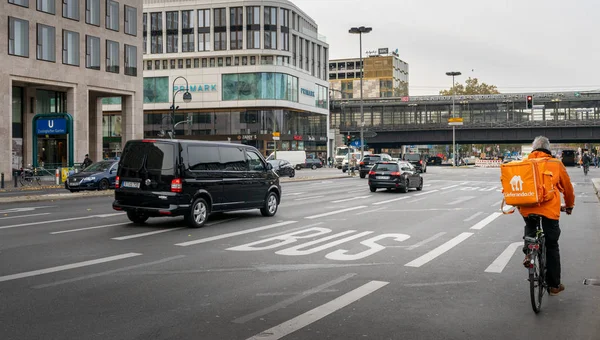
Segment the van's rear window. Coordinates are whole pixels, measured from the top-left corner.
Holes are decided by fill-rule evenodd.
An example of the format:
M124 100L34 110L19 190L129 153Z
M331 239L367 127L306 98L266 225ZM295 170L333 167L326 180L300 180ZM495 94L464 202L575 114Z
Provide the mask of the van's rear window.
M163 171L168 170L174 170L175 164L175 145L170 143L150 142L131 142L126 144L125 150L123 150L121 166L128 169L139 170L144 166L144 161L147 170L159 170Z

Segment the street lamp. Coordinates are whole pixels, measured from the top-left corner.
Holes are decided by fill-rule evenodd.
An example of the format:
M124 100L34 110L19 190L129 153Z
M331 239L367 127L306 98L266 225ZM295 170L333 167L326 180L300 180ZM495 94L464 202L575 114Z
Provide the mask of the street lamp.
M175 111L177 107L175 105L175 99L178 92L184 91L183 96L183 102L187 103L191 102L192 96L189 90L189 86L188 82L186 78L182 76L179 76L173 80L172 90L173 89L172 101L171 128L171 139L173 139L175 134L175 128L179 123L175 124ZM186 81L186 88L181 88L175 91L175 83L180 78ZM184 122L188 122L188 120L184 121Z
M452 71L450 72L446 72L447 77L448 76L452 76L452 116L454 119L455 115L455 97L456 93L455 80L454 82L455 76L461 75L461 72L456 71ZM452 125L453 135L453 167L456 166L456 144L455 129L455 125Z
M363 26L359 27L352 27L349 31L350 34L359 34L360 54L360 101L361 123L360 129L361 151L361 160L363 159L364 153L364 127L365 123L364 119L363 102L363 74L364 68L362 54L362 34L368 33L372 31L372 27L366 27Z

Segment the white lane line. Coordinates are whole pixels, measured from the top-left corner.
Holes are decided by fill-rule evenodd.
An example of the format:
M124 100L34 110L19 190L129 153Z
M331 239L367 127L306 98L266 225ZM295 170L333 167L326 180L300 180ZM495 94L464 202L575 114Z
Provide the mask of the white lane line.
M407 250L411 250L415 249L432 241L446 234L446 232L441 232L437 234L436 234L431 237L417 243L408 247Z
M31 207L13 208L4 210L0 210L0 213L9 213L22 212L26 212L33 211L37 209L40 209L53 208L58 206L38 206L36 207Z
M280 302L274 305L233 320L234 323L242 324L247 322L258 317L263 316L278 310L284 308L305 298L309 296L323 291L328 288L347 280L357 275L356 273L350 273L316 287L303 292L295 296Z
M23 215L17 216L1 217L0 220L11 219L22 218L38 216L48 215L52 213L37 213L39 214L35 214Z
M389 282L379 281L370 281L370 282L331 301L296 317L247 339L248 340L275 340L280 339L317 321L341 309L389 284Z
M275 233L262 236L260 236L258 237L262 239L265 238L273 237L290 233L291 232L303 229L309 228L320 225L326 223L324 222L318 222L316 223L310 224L308 225L295 228L289 229L288 230Z
M417 194L413 195L416 196L421 196L426 195L440 191L436 189L435 190L431 190L431 191L424 192Z
M0 227L0 229L4 229L15 228L19 227L36 225L45 224L65 222L80 220L87 219L100 218L111 217L125 214L123 213L115 213L111 214L93 215L87 216L77 217L62 219L46 221L33 222L13 225L5 226Z
M413 203L427 199L427 197L421 197L423 198L416 199L406 202L407 203Z
M473 226L469 229L480 230L486 226L500 216L503 215L502 212L495 212L490 215Z
M304 192L296 192L294 193L284 193L284 196L290 195L294 196L304 194Z
M295 201L301 201L314 199L319 198L326 197L323 195L319 195L321 196L313 196L301 198L295 199Z
M235 220L239 218L237 217L232 217L234 218L222 219L224 220L219 220L209 223L206 224L205 227L208 227L224 223L229 222L233 220Z
M0 282L8 281L18 279L45 274L77 268L103 263L120 260L128 258L143 255L140 253L127 253L119 255L102 258L94 260L86 261L65 265L43 269L26 272L4 276L0 276Z
M367 191L364 189L359 190L348 191L345 193L352 193L363 192Z
M470 283L477 283L477 281L471 280L467 281L448 281L440 282L424 283L404 284L405 287L426 287L430 286L451 285L456 285Z
M384 201L380 201L380 202L373 203L373 205L380 205L385 204L402 200L407 199L412 197L410 196L405 196L403 197L397 198Z
M51 287L63 284L75 282L87 279L99 277L117 273L126 271L134 269L142 268L154 265L160 264L185 257L185 255L179 255L171 257L152 262L135 265L130 266L108 271L92 274L65 280L35 286L31 287L35 289L40 289L44 288Z
M465 197L460 197L453 201L445 204L448 205L456 205L460 203L465 202L474 198L476 197L474 196L463 196Z
M450 240L438 247L416 259L404 265L411 267L420 267L425 264L448 251L462 242L474 234L472 233L465 232Z
M514 242L509 245L496 259L493 263L489 265L485 272L496 273L501 273L504 269L518 248L523 245L523 242Z
M440 189L442 190L446 190L452 188L460 186L457 184L458 185L453 185L442 188Z
M367 196L362 196L354 197L346 199L339 200L333 201L331 202L333 203L339 203L346 202L359 199L365 199L373 196L369 195Z
M478 216L484 213L482 212L478 212L469 217L463 220L466 222L470 221L474 219Z
M185 229L185 227L177 227L179 228L174 228L161 230L136 234L125 236L112 238L110 239L122 241L123 240L127 240L142 237L149 236L157 234L169 232L178 230Z
M385 209L384 207L380 208L374 209L366 211L365 211L355 214L355 215L359 216L357 215L362 215L371 213L379 211Z
M75 232L96 229L111 227L130 224L132 222L123 222L125 223L120 223L104 225L82 228L66 230L60 231L52 232L49 234L59 234Z
M502 200L499 201L494 203L489 207L498 207L499 210L500 208L501 203L502 205Z
M305 217L307 219L315 219L328 216L334 215L350 211L366 208L366 206L356 206L358 207L354 207L333 211L326 213Z
M485 192L489 191L493 191L497 189L498 187L499 186L495 186L493 187L480 189L479 191Z
M181 246L187 246L209 242L223 239L232 237L246 234L279 227L295 223L298 221L285 221L265 226L243 230L242 231L229 233L215 236L201 239L184 242L176 244L174 245Z
M423 187L427 187L431 186L431 184L424 184Z

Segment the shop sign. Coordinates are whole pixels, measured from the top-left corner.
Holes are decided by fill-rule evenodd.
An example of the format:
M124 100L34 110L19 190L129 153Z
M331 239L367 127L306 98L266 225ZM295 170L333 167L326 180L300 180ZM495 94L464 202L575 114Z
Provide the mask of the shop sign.
M327 137L325 137L321 136L320 138L319 136L319 141L327 141Z
M293 140L298 141L302 141L303 139L304 138L300 135L294 135L293 138Z
M312 97L315 97L315 93L314 91L302 88L301 89L301 93L304 95Z
M315 141L316 140L314 136L308 136L308 140L311 141Z
M257 135L253 135L249 134L251 135L238 135L237 139L240 140L255 140L257 139Z
M194 85L190 85L188 89L189 92L216 92L217 90L217 85L215 84L198 84ZM179 90L183 91L187 90L185 86L174 86L173 90L175 91Z
M67 133L67 124L66 119L60 118L53 118L51 119L38 119L36 125L37 123L36 130L38 135L58 135Z

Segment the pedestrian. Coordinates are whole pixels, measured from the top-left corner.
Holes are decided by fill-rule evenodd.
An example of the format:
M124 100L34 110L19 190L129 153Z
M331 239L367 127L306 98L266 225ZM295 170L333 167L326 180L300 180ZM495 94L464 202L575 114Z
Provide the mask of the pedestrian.
M82 169L84 169L88 167L92 164L93 164L93 161L89 158L89 154L87 154L86 153L85 158L82 164Z
M349 166L351 170L351 176L354 177L356 176L355 170L357 165L357 162L356 157L353 153L350 161L349 164Z

